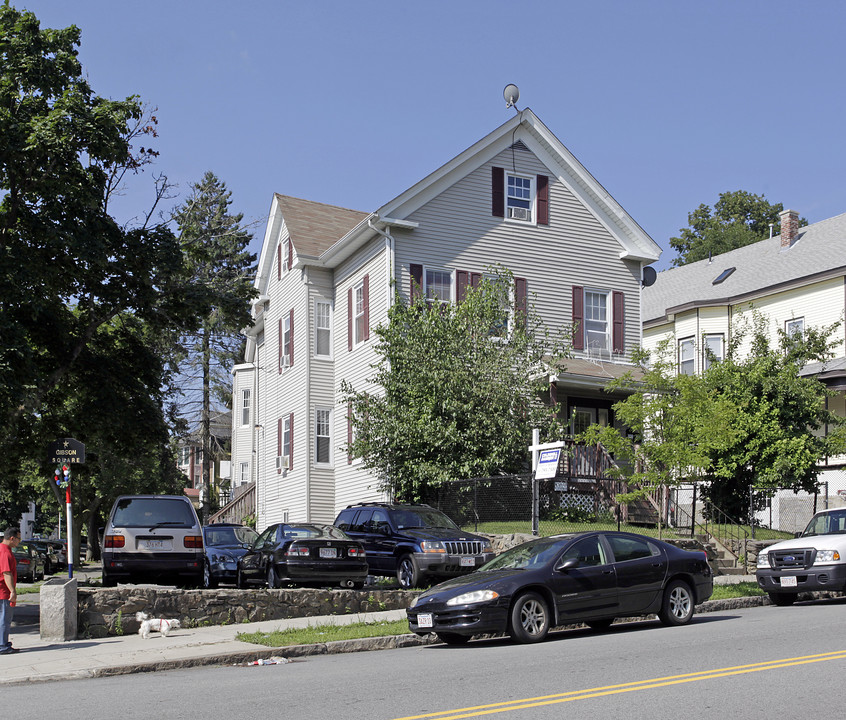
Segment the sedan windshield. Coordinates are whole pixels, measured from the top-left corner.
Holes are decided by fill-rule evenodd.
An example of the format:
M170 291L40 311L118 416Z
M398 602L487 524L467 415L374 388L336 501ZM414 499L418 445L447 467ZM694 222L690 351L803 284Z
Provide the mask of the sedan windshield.
M570 538L564 538L558 537L544 538L527 542L507 550L480 568L479 571L488 571L506 569L523 569L532 568L552 562L561 552Z

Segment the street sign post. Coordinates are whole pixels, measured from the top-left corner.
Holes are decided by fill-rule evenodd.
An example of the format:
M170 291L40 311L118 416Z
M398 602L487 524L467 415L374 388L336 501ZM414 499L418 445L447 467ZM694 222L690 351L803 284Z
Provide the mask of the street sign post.
M85 444L72 438L60 438L48 446L49 462L60 465L55 472L55 480L57 484L65 489L66 513L68 577L73 578L73 534L71 488L71 468L73 464L85 464Z

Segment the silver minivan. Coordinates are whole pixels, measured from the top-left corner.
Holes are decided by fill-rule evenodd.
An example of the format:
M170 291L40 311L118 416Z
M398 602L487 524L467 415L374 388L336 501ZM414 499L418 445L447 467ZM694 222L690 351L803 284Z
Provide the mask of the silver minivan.
M192 587L202 585L204 554L202 530L196 511L188 498L184 496L150 495L124 495L115 501L104 530L102 554L103 560L103 586L113 586L119 582L157 582Z

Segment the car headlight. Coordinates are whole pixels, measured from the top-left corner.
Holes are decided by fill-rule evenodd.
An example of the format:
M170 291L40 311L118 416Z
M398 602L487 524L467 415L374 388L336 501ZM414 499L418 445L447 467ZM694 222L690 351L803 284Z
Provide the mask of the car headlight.
M814 564L818 564L835 562L841 560L838 550L817 550L816 556Z
M431 541L425 540L421 542L422 553L446 553L446 549L441 541Z
M489 540L485 540L482 547L482 553L492 553L493 551L491 542Z
M488 602L498 598L499 594L493 590L487 589L468 592L452 598L446 602L446 606L452 606Z
M419 595L414 597L409 606L409 609L413 608L417 605L420 596Z
M766 568L770 567L769 559L768 557L768 553L764 552L760 552L757 557L757 567L762 568Z

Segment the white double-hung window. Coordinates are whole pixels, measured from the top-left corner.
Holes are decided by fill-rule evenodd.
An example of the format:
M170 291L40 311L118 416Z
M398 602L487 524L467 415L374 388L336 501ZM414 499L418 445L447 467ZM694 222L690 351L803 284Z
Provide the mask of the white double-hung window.
M508 173L506 177L506 217L510 219L528 222L533 222L534 186L532 177L521 176Z
M721 362L724 357L724 338L722 334L706 334L703 339L703 371L708 369L714 363Z
M586 289L584 295L584 321L585 343L587 349L606 351L610 349L609 292Z
M424 281L425 297L428 303L452 302L452 290L453 280L451 271L426 268Z
M331 409L325 408L317 408L315 416L315 462L319 464L331 464L331 419L332 413Z
M250 389L244 388L241 393L241 426L249 426L250 420L251 393Z
M693 375L695 372L695 344L693 338L687 338L679 341L678 346L678 365L680 374Z
M315 355L319 357L331 357L331 303L327 301L317 300L315 303Z

